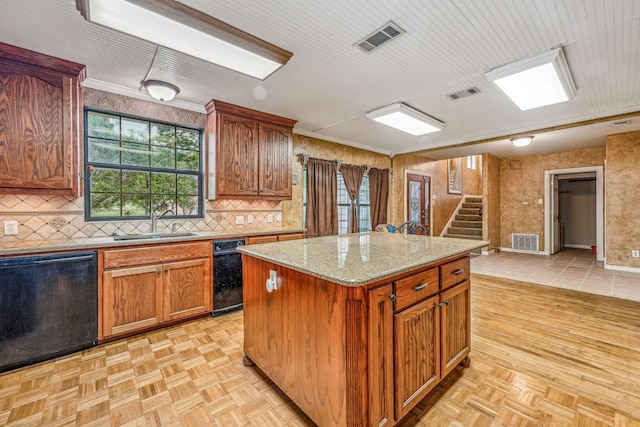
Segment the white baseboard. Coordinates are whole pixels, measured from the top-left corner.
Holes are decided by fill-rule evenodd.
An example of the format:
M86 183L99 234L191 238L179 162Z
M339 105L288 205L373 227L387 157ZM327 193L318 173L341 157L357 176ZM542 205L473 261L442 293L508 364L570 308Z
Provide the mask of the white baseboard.
M511 248L502 247L501 246L500 251L516 253L530 254L535 255L547 255L542 251L537 252L525 251L515 250Z
M640 273L640 268L636 267L630 267L613 265L607 264L605 259L604 267L605 269L612 270L628 272L635 273Z
M493 250L481 250L481 254L484 255L489 255L495 253L496 253L496 249L491 249Z

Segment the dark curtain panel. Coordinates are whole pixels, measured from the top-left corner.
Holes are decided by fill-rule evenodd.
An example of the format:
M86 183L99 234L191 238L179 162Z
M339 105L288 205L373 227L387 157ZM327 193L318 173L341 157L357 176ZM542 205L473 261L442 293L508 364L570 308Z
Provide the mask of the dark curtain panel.
M315 159L310 159L307 163L307 196L306 219L306 237L318 237L338 234L337 184L337 174L335 162L331 161Z
M385 169L380 169L370 168L368 175L369 179L370 199L371 225L373 230L378 224L387 224L387 209L389 185L389 170Z
M359 227L357 219L356 205L356 201L365 171L364 167L352 165L342 165L340 168L344 181L346 189L351 201L350 217L348 224L348 233L356 233L359 231Z

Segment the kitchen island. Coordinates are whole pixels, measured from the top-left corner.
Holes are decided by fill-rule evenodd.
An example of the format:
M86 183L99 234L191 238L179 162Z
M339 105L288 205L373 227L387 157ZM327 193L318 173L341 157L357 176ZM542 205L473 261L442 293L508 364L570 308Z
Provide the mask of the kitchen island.
M341 426L394 425L442 379L460 363L467 363L470 349L470 305L469 254L471 250L485 246L488 242L388 233L362 233L247 246L238 250L243 254L245 361L247 365L255 364L317 424L323 426Z

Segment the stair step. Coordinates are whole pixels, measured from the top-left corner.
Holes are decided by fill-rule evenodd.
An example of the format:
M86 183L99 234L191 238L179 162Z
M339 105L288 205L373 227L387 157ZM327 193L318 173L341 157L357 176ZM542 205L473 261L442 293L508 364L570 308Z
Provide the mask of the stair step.
M451 225L452 227L473 228L477 228L481 229L482 227L482 222L480 221L460 221L454 220Z
M459 208L458 214L469 215L478 215L480 211L480 209L476 208L469 209L461 208L460 210Z
M469 203L465 202L461 204L461 209L479 209L482 207L482 203Z
M482 236L465 235L461 235L451 234L448 233L444 235L444 237L453 238L457 238L471 240L482 240Z
M458 221L477 221L481 222L482 221L482 217L476 214L471 215L467 214L460 214L456 215L455 220Z
M449 228L447 232L448 234L465 235L471 235L478 236L476 235L482 236L482 229L474 228L449 227Z
M482 203L483 200L482 197L467 197L466 199L465 197L465 202L468 203Z

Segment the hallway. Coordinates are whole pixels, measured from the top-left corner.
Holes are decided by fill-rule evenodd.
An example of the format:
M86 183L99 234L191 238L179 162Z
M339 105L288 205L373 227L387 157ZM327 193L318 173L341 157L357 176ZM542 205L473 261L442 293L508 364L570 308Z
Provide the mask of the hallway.
M604 262L596 261L594 255L590 250L580 249L566 249L556 254L549 256L511 252L501 252L492 254L472 257L470 270L474 273L504 278L601 295L611 296L629 300L640 301L640 273L634 273L604 269Z

